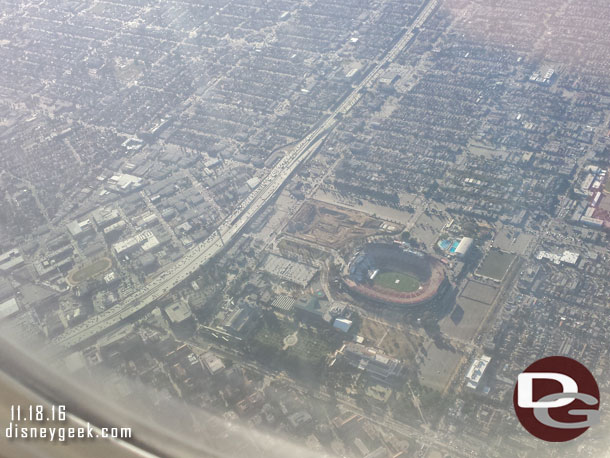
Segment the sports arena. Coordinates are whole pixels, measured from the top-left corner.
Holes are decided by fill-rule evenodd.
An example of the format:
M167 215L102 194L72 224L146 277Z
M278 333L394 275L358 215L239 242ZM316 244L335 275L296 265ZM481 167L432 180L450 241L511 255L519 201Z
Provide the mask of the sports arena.
M426 304L438 296L444 289L448 283L442 263L437 259L424 253L413 250L407 245L398 241L391 243L369 243L356 253L349 263L343 276L344 284L353 295L379 305L386 305L398 307L415 307Z

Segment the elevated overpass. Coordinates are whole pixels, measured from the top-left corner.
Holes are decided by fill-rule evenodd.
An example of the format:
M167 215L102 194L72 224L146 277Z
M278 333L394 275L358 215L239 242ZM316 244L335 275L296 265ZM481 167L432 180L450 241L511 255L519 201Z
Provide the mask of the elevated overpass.
M193 247L183 257L157 276L140 290L120 303L66 331L51 341L61 350L67 350L87 342L135 314L162 297L221 252L226 244L231 242L260 210L269 202L297 168L311 156L321 141L336 124L338 116L346 114L362 98L364 88L371 87L385 65L395 59L416 34L416 29L423 24L436 8L440 0L430 0L392 48L384 56L361 82L355 86L350 94L321 124L298 143L293 150L280 160L255 190L246 197L231 215L227 216L217 229L207 239Z

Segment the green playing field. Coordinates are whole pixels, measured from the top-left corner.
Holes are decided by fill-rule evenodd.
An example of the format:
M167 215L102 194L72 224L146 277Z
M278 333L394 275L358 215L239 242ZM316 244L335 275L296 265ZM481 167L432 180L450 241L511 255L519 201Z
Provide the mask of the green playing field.
M418 279L408 274L397 272L384 272L378 274L373 281L375 285L380 287L394 290L400 292L411 292L417 290L421 284Z

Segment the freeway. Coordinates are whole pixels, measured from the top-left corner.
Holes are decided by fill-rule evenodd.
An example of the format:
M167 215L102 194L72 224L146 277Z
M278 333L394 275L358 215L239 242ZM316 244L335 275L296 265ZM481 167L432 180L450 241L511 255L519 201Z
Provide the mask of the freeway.
M349 96L315 129L299 142L293 150L282 158L264 179L219 226L217 230L205 240L188 251L184 256L123 302L112 307L57 336L51 341L62 350L67 350L90 340L138 312L162 297L222 251L225 245L234 239L250 221L272 198L298 167L316 151L318 142L328 134L336 124L338 116L346 114L361 98L365 89L372 86L375 80L379 77L383 67L399 55L416 34L416 29L423 24L436 8L440 0L430 0L396 43L383 57L359 84L355 86Z

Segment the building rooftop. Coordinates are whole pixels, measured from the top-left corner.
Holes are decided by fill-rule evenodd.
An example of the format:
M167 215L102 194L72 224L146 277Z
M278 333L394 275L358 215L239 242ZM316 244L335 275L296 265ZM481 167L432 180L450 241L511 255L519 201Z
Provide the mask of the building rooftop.
M473 243L473 239L469 237L463 237L457 246L454 253L459 257L463 257L467 255L467 254L471 248Z
M491 360L491 357L485 355L475 360L468 371L466 377L468 381L466 386L472 389L476 389L488 365Z
M400 360L388 357L380 351L374 348L365 346L361 344L353 342L349 342L342 348L341 353L346 356L350 364L367 373L375 378L383 381L400 376L402 372L403 366Z
M191 318L192 317L192 313L187 303L182 302L178 302L168 306L164 309L171 323L179 324Z
M118 191L122 192L126 192L137 189L142 186L142 179L138 177L132 175L121 173L112 176L108 181L112 188Z
M283 279L304 287L307 286L317 271L317 269L311 266L284 258L276 255L270 254L267 258L264 264L263 269L269 273Z
M0 271L9 271L23 264L24 260L19 250L17 249L13 249L0 255Z
M281 310L288 311L292 310L293 307L296 301L292 297L286 296L278 296L273 302L271 306L277 308Z
M224 369L225 367L221 359L212 352L207 352L201 357L204 364L211 374L214 375Z
M19 311L19 307L15 298L12 298L0 303L0 319L4 319L13 315Z
M145 251L149 251L155 248L160 245L159 241L152 231L148 230L129 238L113 244L113 248L116 254L118 255L130 250L138 246L139 246Z

